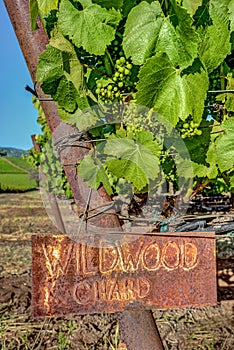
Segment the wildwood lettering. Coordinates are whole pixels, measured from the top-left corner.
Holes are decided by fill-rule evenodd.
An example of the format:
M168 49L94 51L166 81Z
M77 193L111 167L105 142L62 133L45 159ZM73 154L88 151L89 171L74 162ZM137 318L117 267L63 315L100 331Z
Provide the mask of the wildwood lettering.
M139 304L156 306L163 298L162 288L166 288L170 302L179 304L184 302L177 300L179 293L189 295L187 303L195 304L194 292L197 288L198 278L209 280L214 284L214 276L210 272L204 277L204 269L207 273L205 261L208 257L209 262L214 264L208 268L215 270L215 255L214 240L205 237L203 244L196 238L183 237L137 236L135 240L128 243L121 243L111 244L105 239L95 239L95 246L88 243L84 235L84 240L77 243L66 236L61 235L35 236L33 242L33 294L41 302L34 302L34 313L39 316L45 315L61 314L65 308L69 314L75 309L77 313L95 312L112 311L118 311L129 305ZM38 284L43 287L38 291L34 286ZM188 290L188 284L192 285L193 292ZM171 286L171 292L168 291L168 286ZM178 281L178 288L174 287Z

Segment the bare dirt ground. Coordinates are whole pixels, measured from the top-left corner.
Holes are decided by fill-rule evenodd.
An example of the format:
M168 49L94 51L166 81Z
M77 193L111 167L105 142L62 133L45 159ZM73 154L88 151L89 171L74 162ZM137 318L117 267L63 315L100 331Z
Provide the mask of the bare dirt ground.
M39 192L35 191L22 194L0 194L0 350L27 349L62 349L97 350L120 349L119 345L122 341L115 313L109 314L78 316L74 317L36 320L32 318L30 312L31 296L30 292L31 284L31 234L58 233L57 229L53 226L44 209ZM190 309L158 310L153 311L165 349L176 350L210 349L227 350L234 350L234 257L224 251L218 261L218 288L219 302L217 306Z

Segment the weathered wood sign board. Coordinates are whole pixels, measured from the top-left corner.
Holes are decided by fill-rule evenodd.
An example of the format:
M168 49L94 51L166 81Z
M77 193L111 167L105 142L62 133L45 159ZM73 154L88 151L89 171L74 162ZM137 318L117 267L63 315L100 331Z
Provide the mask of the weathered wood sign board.
M85 236L83 242L79 237L79 243L65 235L43 235L33 236L32 241L33 265L32 308L33 316L37 317L109 312L117 312L127 308L164 308L209 305L217 303L215 243L214 235L210 233L185 233L181 234L167 233L167 235L142 235L136 236L127 243L109 244L98 236L94 237L95 245L87 243Z

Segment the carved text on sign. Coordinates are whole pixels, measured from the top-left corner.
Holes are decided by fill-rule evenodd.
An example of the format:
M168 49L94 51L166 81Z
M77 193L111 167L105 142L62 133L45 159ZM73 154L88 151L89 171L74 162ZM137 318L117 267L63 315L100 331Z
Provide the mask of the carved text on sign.
M85 313L84 310L96 308L94 312L111 311L114 306L116 312L129 305L140 304L147 306L157 306L163 300L160 290L171 285L167 298L175 307L185 302L177 300L179 296L185 294L189 296L184 304L195 305L197 301L194 297L194 290L200 288L196 279L203 277L204 269L208 272L207 278L214 284L214 275L209 272L211 268L215 268L215 246L213 240L205 237L202 245L196 238L184 237L139 236L132 242L111 244L105 239L95 239L95 245L91 245L85 238L77 243L66 236L60 235L50 235L48 236L39 236L33 243L33 263L35 272L33 279L34 286L40 279L41 291L34 291L41 302L39 314L45 315L61 314L61 308L78 309L77 313ZM207 257L209 261L209 270L205 263ZM191 284L191 290L187 290L189 284ZM175 282L179 282L176 289Z

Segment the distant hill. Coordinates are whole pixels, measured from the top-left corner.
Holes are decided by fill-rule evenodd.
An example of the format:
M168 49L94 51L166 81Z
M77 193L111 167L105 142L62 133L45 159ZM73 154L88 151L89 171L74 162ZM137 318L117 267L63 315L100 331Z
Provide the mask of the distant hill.
M0 147L0 157L3 156L8 156L17 158L21 158L23 153L24 154L27 155L28 153L29 152L24 150L11 147Z

